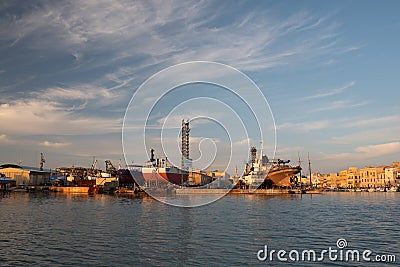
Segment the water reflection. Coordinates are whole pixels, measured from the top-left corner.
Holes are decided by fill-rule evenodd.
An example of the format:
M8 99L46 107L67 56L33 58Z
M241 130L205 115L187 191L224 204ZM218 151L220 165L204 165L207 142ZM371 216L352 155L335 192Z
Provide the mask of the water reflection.
M6 193L0 195L1 218L2 226L0 230L0 250L8 252L1 255L2 264L9 265L127 265L144 266L210 265L233 266L266 264L258 262L255 253L266 244L274 249L323 249L329 246L334 246L337 238L346 238L351 248L370 249L379 252L388 252L399 255L400 232L398 226L400 195L395 193L332 193L320 195L229 195L209 205L196 208L181 208L169 206L149 197L125 197L109 195L79 195ZM275 261L274 265L282 265Z

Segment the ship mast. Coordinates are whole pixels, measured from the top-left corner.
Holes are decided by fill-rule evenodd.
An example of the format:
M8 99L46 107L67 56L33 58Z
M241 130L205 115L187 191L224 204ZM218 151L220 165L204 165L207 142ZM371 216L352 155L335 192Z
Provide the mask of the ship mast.
M301 168L301 164L300 155L298 151L298 164L300 168L299 176L300 190L302 187L302 177Z
M309 168L310 182L310 187L312 187L312 176L311 165L310 156L308 152L308 162Z

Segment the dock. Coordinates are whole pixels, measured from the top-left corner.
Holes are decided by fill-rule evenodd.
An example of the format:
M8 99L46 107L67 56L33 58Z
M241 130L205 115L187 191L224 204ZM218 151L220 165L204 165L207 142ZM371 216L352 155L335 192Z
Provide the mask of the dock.
M62 193L75 193L80 194L97 193L98 191L98 187L91 187L73 186L51 186L49 189L50 191Z
M177 195L194 194L227 194L229 191L229 189L216 189L198 188L179 188L174 190Z
M322 192L319 190L310 190L290 189L282 189L278 188L268 189L258 189L254 190L244 189L222 189L192 188L179 188L175 190L176 195L205 194L273 194L271 195L278 194L319 194Z

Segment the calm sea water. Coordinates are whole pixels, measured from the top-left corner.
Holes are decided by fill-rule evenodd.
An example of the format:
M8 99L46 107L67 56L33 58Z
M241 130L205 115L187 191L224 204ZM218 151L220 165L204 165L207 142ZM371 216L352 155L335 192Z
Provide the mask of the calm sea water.
M301 262L280 262L275 258L272 262L268 260L263 262L257 259L257 252L268 245L268 249L299 250L312 249L318 251L331 247L336 248L336 241L340 238L346 239L349 249L369 249L378 254L395 254L397 262L389 265L397 266L400 261L400 193L330 193L318 195L296 195L274 196L250 195L229 195L209 205L195 208L181 208L165 205L149 197L142 198L120 197L109 195L83 196L77 195L12 193L0 195L0 266L7 266L268 266L320 266L383 266L382 263L331 262L327 257L323 263Z

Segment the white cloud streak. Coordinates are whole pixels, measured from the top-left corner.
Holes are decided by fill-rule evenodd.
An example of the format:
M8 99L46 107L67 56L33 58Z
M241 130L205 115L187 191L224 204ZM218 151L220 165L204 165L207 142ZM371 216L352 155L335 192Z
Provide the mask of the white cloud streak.
M343 124L344 127L358 127L374 125L399 125L400 121L400 116L394 115L390 115L392 116L386 116L371 118L363 119L359 119L355 118L352 120Z
M353 132L350 134L339 136L334 136L325 142L323 143L332 144L351 144L367 142L378 142L382 140L393 141L398 140L398 134L400 131L400 126L395 126L383 126L376 128L365 130L363 129L359 131Z
M276 125L277 130L295 130L305 132L330 128L343 129L355 128L359 128L362 132L362 136L360 136L360 140L366 136L367 132L374 132L378 131L389 132L397 133L395 129L397 129L400 122L400 117L396 115L392 115L390 116L385 116L363 119L365 118L351 118L328 120L310 121L291 123L293 122L287 122ZM356 135L361 133L355 133L354 139L357 139ZM375 126L375 128L370 128L371 124ZM369 128L366 132L365 127Z
M333 101L335 102L325 104L324 106L313 110L311 112L329 111L333 110L346 109L359 107L364 106L368 104L369 103L365 101L363 102L354 102L346 100L342 100L338 101Z
M70 145L69 143L56 142L44 141L40 143L39 144L39 145L47 147L51 147L56 148L62 147Z
M10 141L8 137L6 134L0 134L0 143L7 144L7 143L11 143L11 139Z
M351 81L345 85L338 88L332 89L324 92L316 93L316 94L304 97L302 100L312 100L327 97L339 94L343 92L347 89L355 85L355 81Z
M325 154L322 156L321 160L361 160L371 158L375 158L393 154L400 153L400 142L396 141L396 142L385 143L372 145L360 146L354 149L354 151L349 153Z
M327 121L314 121L310 122L290 123L284 123L277 125L276 124L276 129L279 130L284 130L291 129L304 132L308 132L327 128L332 127L332 123L333 122L325 120Z
M88 51L109 51L112 46L113 57L123 58L135 55L149 55L155 64L162 62L175 63L191 60L215 60L228 63L244 70L258 70L288 64L301 58L303 60L340 49L338 44L327 48L326 43L332 43L337 36L336 29L327 17L318 18L305 11L296 12L284 20L274 19L263 12L256 10L243 16L239 16L226 25L216 23L220 19L219 12L210 12L210 10L232 8L227 5L210 2L172 1L87 1L83 2L67 1L63 2L44 3L19 17L10 17L0 20L3 30L2 39L13 44L16 40L20 43L29 38L29 46L37 49L66 50L78 61L82 61ZM325 38L318 38L324 34Z
M61 107L61 102L50 101L49 99L21 99L9 101L8 103L0 105L0 119L4 133L10 135L42 134L46 135L53 134L71 135L72 134L89 134L98 133L98 131L109 132L116 132L121 131L122 119L116 119L108 118L92 115L78 115L73 113L71 108Z

